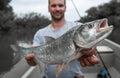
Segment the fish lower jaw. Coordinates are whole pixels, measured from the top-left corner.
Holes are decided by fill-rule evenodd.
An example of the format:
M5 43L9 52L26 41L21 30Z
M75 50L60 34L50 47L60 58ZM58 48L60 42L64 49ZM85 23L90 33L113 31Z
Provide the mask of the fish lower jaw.
M109 26L108 27L102 28L101 27L98 31L97 29L97 32L103 32L108 31L113 29L113 27Z

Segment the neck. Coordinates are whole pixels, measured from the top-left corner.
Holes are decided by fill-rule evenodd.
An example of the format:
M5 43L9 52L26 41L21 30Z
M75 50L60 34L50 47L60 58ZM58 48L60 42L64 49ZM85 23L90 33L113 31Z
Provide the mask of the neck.
M62 20L56 21L52 20L51 24L53 28L53 29L57 30L64 26L65 22L66 22L65 19L60 19Z

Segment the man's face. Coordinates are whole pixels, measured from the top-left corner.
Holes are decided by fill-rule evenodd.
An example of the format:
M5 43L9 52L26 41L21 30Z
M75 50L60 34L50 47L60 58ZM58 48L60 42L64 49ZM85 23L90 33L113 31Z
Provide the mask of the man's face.
M51 15L53 20L62 20L60 19L64 18L64 14L66 10L66 5L64 1L65 0L50 0L49 7L49 11Z

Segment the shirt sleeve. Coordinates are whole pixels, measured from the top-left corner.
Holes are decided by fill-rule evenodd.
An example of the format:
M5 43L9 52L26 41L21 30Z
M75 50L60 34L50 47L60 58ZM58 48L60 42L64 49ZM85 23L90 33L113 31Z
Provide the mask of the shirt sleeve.
M34 36L33 42L33 46L39 46L43 44L44 44L44 40L43 36L41 36L40 32L37 32Z

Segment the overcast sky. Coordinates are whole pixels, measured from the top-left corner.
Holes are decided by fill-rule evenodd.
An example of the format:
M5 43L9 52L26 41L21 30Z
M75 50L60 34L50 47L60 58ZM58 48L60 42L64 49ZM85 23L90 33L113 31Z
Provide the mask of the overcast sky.
M16 14L19 16L20 16L27 13L34 12L41 13L41 14L46 16L46 17L50 18L50 15L48 11L48 0L12 0L10 4L13 8L13 10L15 13ZM95 7L103 4L106 3L110 2L112 0L73 0L79 12L80 16L84 16L86 14L85 11L89 9L91 7ZM68 21L74 21L79 19L80 18L75 9L75 8L72 3L72 0L65 0L67 1L67 5L66 18Z

